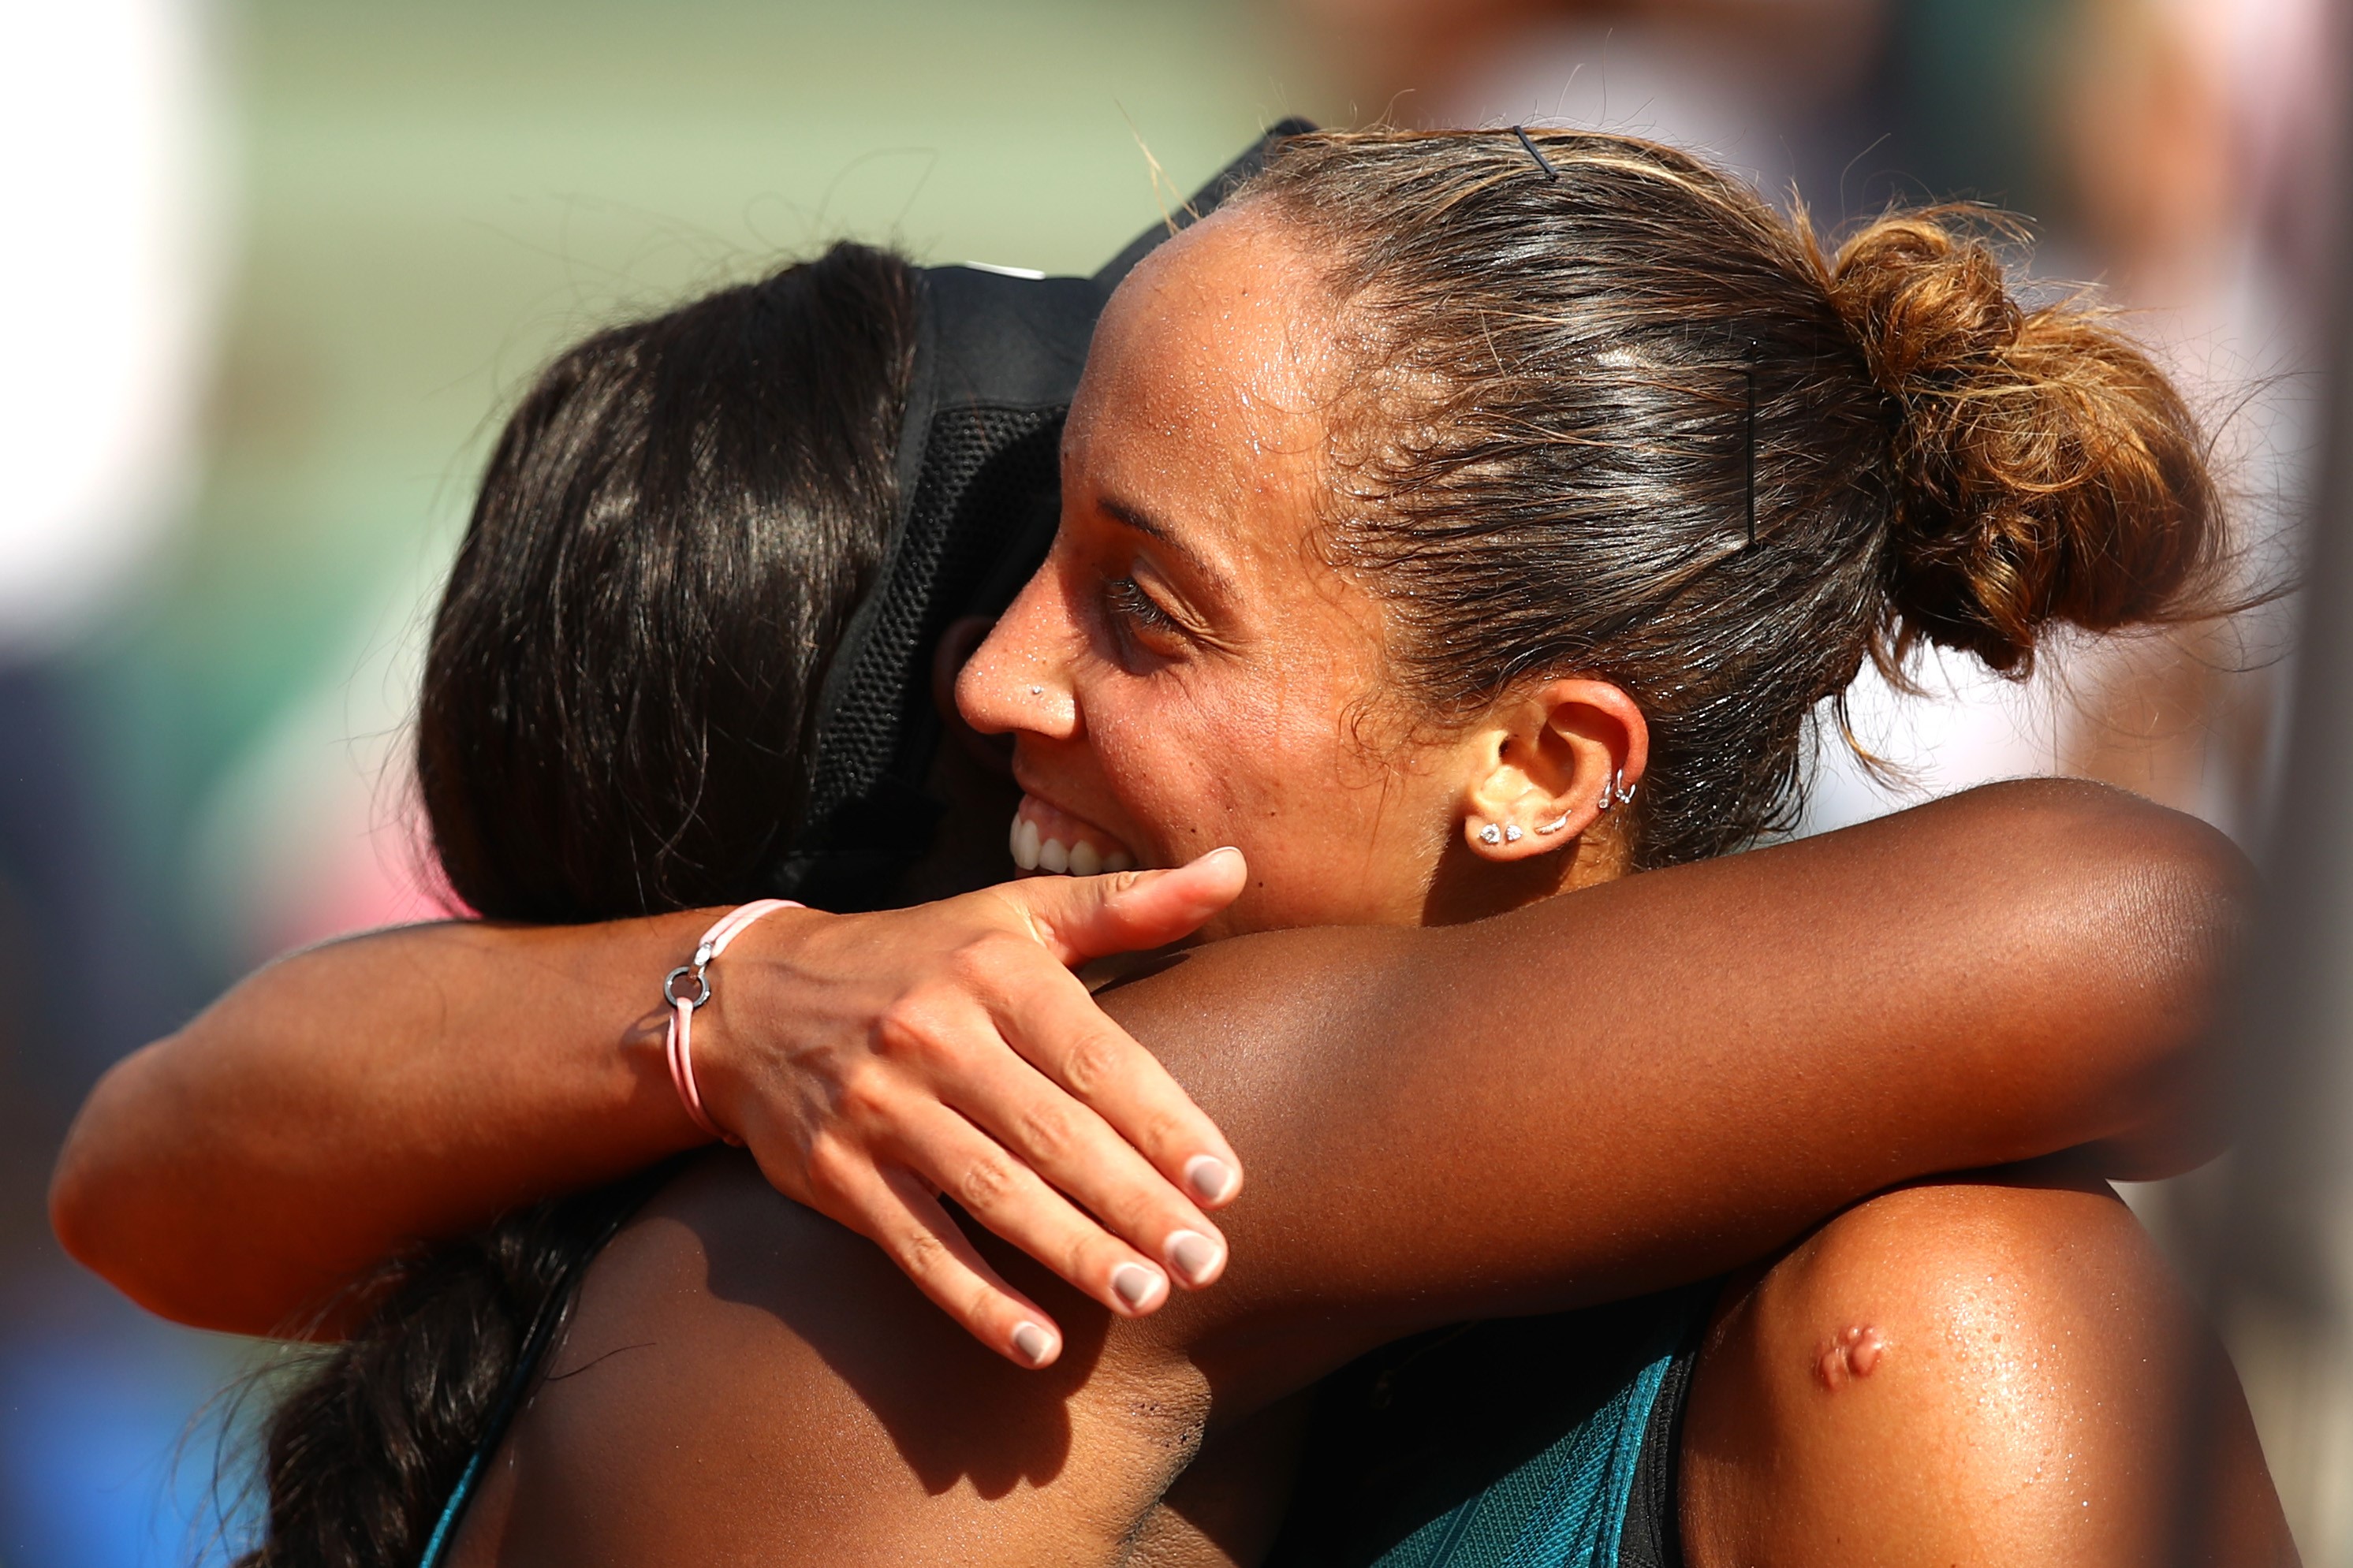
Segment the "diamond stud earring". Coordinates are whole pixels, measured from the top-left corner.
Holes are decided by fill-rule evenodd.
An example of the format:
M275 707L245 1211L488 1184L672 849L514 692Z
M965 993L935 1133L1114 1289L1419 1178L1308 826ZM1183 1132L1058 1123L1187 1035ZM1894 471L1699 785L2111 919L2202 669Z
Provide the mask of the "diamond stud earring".
M1498 826L1491 823L1482 827L1477 836L1481 843L1493 846L1501 842L1503 836L1502 831Z

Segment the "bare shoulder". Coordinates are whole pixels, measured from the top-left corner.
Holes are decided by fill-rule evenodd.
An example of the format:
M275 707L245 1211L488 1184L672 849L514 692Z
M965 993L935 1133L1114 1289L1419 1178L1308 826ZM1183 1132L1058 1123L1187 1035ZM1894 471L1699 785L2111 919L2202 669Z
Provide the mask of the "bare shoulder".
M727 1152L697 1162L623 1228L591 1268L563 1342L494 1460L459 1542L457 1564L649 1564L686 1560L834 1563L1029 1560L1087 1561L1088 1467L1072 1464L1076 1439L1100 1399L1087 1396L1093 1344L1082 1341L1077 1311L1057 1301L1070 1341L1063 1363L1047 1374L1024 1373L981 1349L913 1289L871 1243L773 1193L747 1157Z
M1820 1227L1721 1308L1695 1373L1684 1447L1683 1516L1694 1563L1802 1561L1811 1563L2052 1560L2090 1563L2154 1562L2181 1515L2179 1436L2197 1397L2195 1379L2218 1371L2227 1388L2209 1390L2221 1463L2212 1481L2227 1563L2292 1562L2284 1525L2239 1392L2203 1323L2127 1209L2097 1182L2022 1175L1916 1184L1859 1205Z

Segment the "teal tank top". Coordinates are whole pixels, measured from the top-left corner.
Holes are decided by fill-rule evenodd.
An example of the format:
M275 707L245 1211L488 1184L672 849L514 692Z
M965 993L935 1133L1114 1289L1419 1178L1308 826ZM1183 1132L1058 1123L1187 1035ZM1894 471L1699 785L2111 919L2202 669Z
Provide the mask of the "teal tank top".
M1719 1281L1566 1315L1468 1324L1385 1348L1330 1378L1319 1390L1299 1484L1269 1568L1680 1568L1674 1463L1691 1366Z

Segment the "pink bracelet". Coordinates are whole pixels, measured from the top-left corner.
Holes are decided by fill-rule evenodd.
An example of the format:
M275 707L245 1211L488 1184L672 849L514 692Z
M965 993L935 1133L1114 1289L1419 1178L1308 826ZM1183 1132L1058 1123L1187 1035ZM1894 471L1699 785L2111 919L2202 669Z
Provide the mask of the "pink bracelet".
M807 907L792 900L765 900L744 904L727 914L702 935L691 963L671 971L663 982L663 994L672 1012L666 1040L667 1060L673 1085L688 1115L702 1131L728 1144L741 1146L742 1141L719 1129L703 1108L691 1064L691 1019L694 1013L709 1002L713 993L707 968L739 934L763 917L780 909ZM678 982L691 975L699 989L693 995L679 995Z

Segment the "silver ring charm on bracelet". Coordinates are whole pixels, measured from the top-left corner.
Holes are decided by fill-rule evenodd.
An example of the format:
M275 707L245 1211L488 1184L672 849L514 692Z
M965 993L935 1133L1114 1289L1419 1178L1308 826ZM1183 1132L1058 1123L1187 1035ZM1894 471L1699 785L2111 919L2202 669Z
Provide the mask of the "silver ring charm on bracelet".
M706 974L698 966L683 965L673 970L666 976L662 989L666 1001L673 1006L683 1005L697 1011L711 999L712 989ZM678 997L675 988L680 977L692 975L700 989L700 994L690 1000Z

